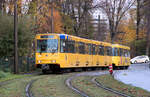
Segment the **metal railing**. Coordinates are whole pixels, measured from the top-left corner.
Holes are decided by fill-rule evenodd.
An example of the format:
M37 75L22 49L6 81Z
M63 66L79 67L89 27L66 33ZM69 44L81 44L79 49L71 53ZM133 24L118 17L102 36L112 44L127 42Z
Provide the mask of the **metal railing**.
M27 72L35 70L34 63L35 65L35 61L34 57L20 56L22 57L19 57L18 71L21 72ZM13 72L14 70L13 65L14 67L14 58L12 57L2 57L4 58L0 58L0 70L8 72Z

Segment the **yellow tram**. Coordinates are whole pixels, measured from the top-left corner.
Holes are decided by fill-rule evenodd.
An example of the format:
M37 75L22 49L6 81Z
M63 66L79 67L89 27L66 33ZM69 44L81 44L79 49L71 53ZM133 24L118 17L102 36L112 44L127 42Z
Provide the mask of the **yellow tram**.
M112 58L112 62L113 68L119 69L123 68L127 69L129 67L130 63L130 48L126 46L117 44L112 44L112 51L113 55Z
M114 48L115 46L119 47L117 45L113 45L110 43L92 40L64 34L37 34L36 37L36 56L35 54L36 62L36 67L42 69L43 73L45 73L48 71L60 71L61 69L65 69L69 68L73 69L80 68L82 69L91 68L108 67L112 62L112 60L116 67L118 65L117 60L119 60L116 56L112 56L112 47Z

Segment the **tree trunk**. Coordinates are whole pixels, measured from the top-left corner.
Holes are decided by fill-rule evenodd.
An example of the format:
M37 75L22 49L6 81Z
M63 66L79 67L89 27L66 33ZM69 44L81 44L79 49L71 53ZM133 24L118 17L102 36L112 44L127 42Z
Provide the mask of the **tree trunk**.
M147 18L147 37L146 38L147 42L146 51L146 55L149 55L150 42L150 26L149 28L150 22L150 15L148 15Z
M150 40L150 25L149 27L150 23L150 11L149 13L150 7L150 2L147 0L145 0L146 5L144 6L146 6L145 9L145 15L147 22L147 27L146 25L147 31L147 37L146 38L147 42L145 43L147 43L146 50L146 55L150 55L149 54L150 42L149 44Z
M140 18L140 0L137 0L137 17L136 30L136 40L140 39L139 38L138 36L139 32Z

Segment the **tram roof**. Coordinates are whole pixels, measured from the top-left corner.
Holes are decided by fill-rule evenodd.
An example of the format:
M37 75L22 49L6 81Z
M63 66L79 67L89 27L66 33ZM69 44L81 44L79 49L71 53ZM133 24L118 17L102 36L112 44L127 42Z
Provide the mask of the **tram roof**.
M60 35L68 36L74 38L75 38L80 41L85 41L89 43L93 42L94 43L101 44L99 43L104 44L109 46L113 44L110 44L112 43L106 42L95 40L89 39L76 36L65 34L51 33L42 33L40 34L36 34L37 36L40 35L55 35L62 36Z
M130 47L125 45L117 44L112 44L112 47L118 47L128 49L130 49Z

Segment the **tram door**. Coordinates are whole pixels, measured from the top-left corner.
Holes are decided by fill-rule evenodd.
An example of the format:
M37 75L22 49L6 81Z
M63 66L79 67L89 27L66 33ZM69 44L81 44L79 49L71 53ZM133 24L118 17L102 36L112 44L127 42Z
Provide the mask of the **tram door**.
M120 48L120 65L123 66L124 65L124 61L123 54L124 56L123 51L123 50L124 49Z
M92 46L92 66L96 66L97 62L96 47L96 45L94 43Z
M84 63L85 65L85 56L86 58L85 51L85 43L81 42L77 42L76 45L76 49L78 53L76 55L76 59L75 57L76 63L76 67L85 67Z
M109 46L105 47L105 57L104 62L105 66L109 66L109 63L110 65L112 60L111 57L112 52L111 47L107 47Z
M75 61L76 61L75 58L76 58L75 51L75 41L73 40L68 40L67 42L68 54L67 52L68 57L67 55L68 59L69 67L74 67Z

